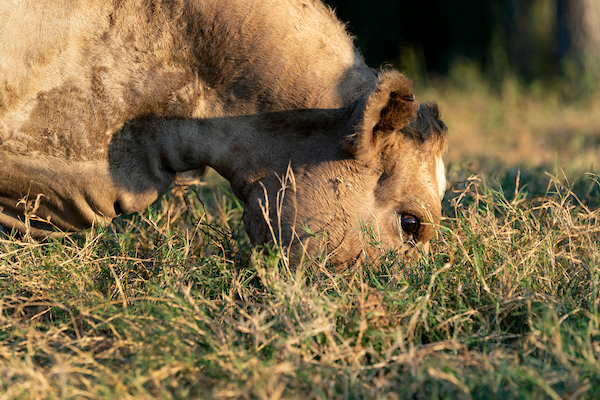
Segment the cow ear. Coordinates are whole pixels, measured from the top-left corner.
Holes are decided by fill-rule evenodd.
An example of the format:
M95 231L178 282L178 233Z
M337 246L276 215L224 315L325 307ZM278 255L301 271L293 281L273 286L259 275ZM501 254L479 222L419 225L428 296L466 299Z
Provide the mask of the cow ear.
M349 137L345 147L356 158L368 164L380 159L379 155L391 136L396 135L397 131L416 119L417 112L419 105L412 93L412 83L407 77L396 71L390 71L380 75L378 83L376 88L357 110L357 114L354 119L354 133Z

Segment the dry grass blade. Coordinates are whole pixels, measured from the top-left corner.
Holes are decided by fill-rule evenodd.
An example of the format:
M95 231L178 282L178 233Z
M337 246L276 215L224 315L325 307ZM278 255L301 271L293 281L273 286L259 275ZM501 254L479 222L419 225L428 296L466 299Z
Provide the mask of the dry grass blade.
M535 166L515 168L484 165L474 175L460 168L452 151L462 141L451 137L450 178L458 182L444 205L446 218L442 223L429 253L409 262L389 252L361 267L337 273L326 257L290 266L287 251L276 245L252 249L241 229L242 207L219 177L211 171L202 186L183 188L140 215L121 218L112 225L62 239L37 242L0 232L0 399L43 398L392 398L554 398L591 399L600 397L600 187L597 174L572 175L581 165L567 165L564 172L546 174ZM452 133L468 122L455 98L466 93L447 92L439 103L454 102L459 110L447 109ZM510 119L500 126L481 125L477 134L504 133L516 126ZM546 125L538 119L520 129L532 134ZM293 190L293 176L281 177L288 190ZM538 111L552 106L526 103ZM279 204L265 204L265 215Z

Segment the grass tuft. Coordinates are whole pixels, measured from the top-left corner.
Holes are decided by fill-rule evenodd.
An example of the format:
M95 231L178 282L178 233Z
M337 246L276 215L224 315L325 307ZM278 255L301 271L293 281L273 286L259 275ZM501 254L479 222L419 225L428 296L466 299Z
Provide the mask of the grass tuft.
M390 252L362 267L337 272L321 259L290 267L284 250L273 246L251 247L241 227L242 208L223 180L211 172L203 185L179 188L144 213L122 218L110 225L60 239L39 242L3 233L0 243L0 399L139 398L378 398L393 399L416 398L557 398L600 398L600 220L599 176L591 172L573 176L578 167L544 169L548 159L536 166L509 159L471 171L458 169L450 153L450 176L453 186L444 203L444 219L428 253L408 262ZM484 125L490 135L504 127Z

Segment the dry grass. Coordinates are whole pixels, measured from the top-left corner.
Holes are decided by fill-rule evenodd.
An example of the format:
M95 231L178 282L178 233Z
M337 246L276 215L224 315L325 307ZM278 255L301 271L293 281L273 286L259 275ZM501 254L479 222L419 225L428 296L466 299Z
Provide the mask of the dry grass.
M206 184L173 194L151 210L69 238L42 243L13 237L0 238L0 399L137 398L380 398L385 399L428 398L600 398L600 221L598 176L591 174L572 180L590 168L571 155L598 160L598 116L590 112L597 99L579 107L521 97L516 104L503 96L440 87L434 95L443 107L451 131L450 174L455 184L445 204L446 220L433 242L433 253L409 264L389 253L374 265L335 274L330 266L315 262L290 269L275 248L251 248L241 228L241 207L218 177L211 173ZM462 169L463 159L480 160L476 170ZM561 130L581 139L562 141ZM551 154L553 143L562 143L555 154ZM571 157L563 161L558 150Z
M504 82L495 84L501 88L492 89L489 82L482 77L475 65L466 62L457 64L451 71L449 79L439 82L430 82L425 86L415 90L419 97L436 99L441 107L444 119L450 129L450 149L444 160L452 164L457 164L472 173L486 174L499 163L508 166L521 165L525 168L545 168L552 172L557 165L573 176L586 172L598 172L600 149L600 95L568 101L557 92L522 88L516 80L507 77Z

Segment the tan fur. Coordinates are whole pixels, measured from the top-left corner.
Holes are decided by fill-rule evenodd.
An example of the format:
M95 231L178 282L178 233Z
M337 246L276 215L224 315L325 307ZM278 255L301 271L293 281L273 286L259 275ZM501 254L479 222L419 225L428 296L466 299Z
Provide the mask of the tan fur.
M315 0L190 0L164 1L134 0L53 2L49 0L0 2L0 121L0 225L44 236L58 230L80 230L98 222L105 223L120 214L142 210L168 190L177 172L212 166L230 181L236 194L245 202L245 227L254 242L273 240L259 204L275 204L281 184L279 179L291 164L297 184L284 198L280 215L271 214L275 231L288 243L295 238L307 242L301 224L328 236L327 247L335 248L336 262L346 263L367 248L359 233L361 223L377 225L383 238L377 247L403 248L406 238L398 231L397 212L406 212L433 223L439 216L439 158L445 147L445 129L436 106L422 106L406 99L411 93L411 82L394 70L377 75L364 63L343 26L326 6ZM433 232L425 225L414 240L427 241Z

